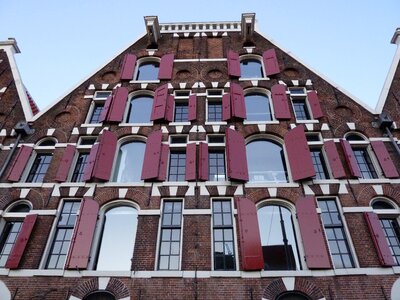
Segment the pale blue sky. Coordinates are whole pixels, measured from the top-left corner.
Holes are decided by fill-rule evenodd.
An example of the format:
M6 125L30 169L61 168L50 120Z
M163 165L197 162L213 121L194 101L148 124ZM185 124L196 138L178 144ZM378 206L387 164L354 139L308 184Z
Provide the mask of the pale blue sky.
M206 21L239 21L242 12L255 12L259 31L274 40L278 45L291 52L312 68L323 74L374 108L376 104L396 49L395 45L389 44L396 27L400 27L400 0L343 0L327 1L323 0L283 1L260 0L230 1L207 0L197 1L169 0L136 1L122 0L111 1L97 0L73 0L65 1L43 0L0 0L0 40L5 40L9 37L15 37L22 53L17 55L18 66L24 83L41 109L53 102L134 41L145 32L143 16L150 15L158 15L160 23L175 22Z

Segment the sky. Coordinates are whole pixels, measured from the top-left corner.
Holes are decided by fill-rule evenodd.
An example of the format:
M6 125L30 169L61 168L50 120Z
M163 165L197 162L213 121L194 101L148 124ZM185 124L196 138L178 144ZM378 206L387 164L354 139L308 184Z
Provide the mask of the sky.
M10 37L15 37L22 53L15 55L23 82L41 110L59 99L84 79L125 49L145 33L144 16L157 15L160 23L179 22L223 21L240 21L242 13L251 12L256 13L258 31L270 38L279 46L293 54L303 62L325 76L371 107L375 108L397 46L389 43L397 27L400 27L400 0L339 0L331 1L319 0L287 1L257 0L203 0L199 1L181 0L160 0L144 1L122 0L107 1L103 0L71 0L67 1L41 0L0 0L0 40L3 41Z

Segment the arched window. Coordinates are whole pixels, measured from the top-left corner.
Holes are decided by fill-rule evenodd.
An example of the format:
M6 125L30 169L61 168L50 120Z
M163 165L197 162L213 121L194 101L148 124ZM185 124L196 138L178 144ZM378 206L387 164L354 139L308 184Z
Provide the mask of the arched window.
M288 178L283 149L281 145L274 141L270 140L256 140L247 144L246 148L249 176L249 181L254 182L272 182L276 183L281 182L288 182Z
M114 300L116 299L111 293L103 291L99 291L90 294L83 299L84 300Z
M153 97L148 95L141 95L133 97L132 97L129 104L129 108L126 123L147 123L151 122L150 119L152 109L153 101Z
M48 169L52 160L53 152L56 142L54 139L45 139L40 141L35 148L36 155L32 164L29 172L26 179L26 182L43 182Z
M104 213L103 220L102 234L100 239L101 243L99 247L97 259L97 270L114 270L116 271L131 270L131 260L133 253L136 235L138 211L134 207L126 205L119 205L111 208Z
M288 291L290 292L285 292L277 296L276 300L310 300L311 298L303 293L295 291Z
M245 95L246 117L246 121L270 121L273 119L272 116L269 97L265 94L257 92L253 92L255 93L250 93Z
M115 170L114 181L119 182L137 182L142 181L140 180L142 168L145 149L145 143L137 141L131 141L125 143L121 145L118 154Z
M258 218L264 261L264 270L300 270L300 265L299 256L296 238L294 228L292 214L290 210L283 205L275 204L268 204L258 209Z
M135 80L140 81L151 81L158 80L158 76L159 66L160 65L159 61L153 60L147 60L147 59L139 63L136 74Z
M252 57L245 57L241 59L240 64L241 74L241 78L263 78L264 74L262 64L260 59L250 56Z

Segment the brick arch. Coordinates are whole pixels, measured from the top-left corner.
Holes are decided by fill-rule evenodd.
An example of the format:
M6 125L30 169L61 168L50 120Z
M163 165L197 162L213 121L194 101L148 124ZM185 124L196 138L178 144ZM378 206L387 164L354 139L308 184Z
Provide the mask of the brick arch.
M281 294L285 292L291 292L289 291L297 292L295 291L301 292L305 294L313 300L320 300L325 298L321 291L314 283L302 278L292 278L294 281L294 285L293 282L285 284L284 280L281 278L274 281L267 286L264 290L263 295L263 299L273 300L277 298ZM287 277L288 281L291 281L291 279Z
M109 278L105 288L100 288L100 285L104 286L104 281L100 283L100 280L104 280L104 278L94 278L85 281L76 286L69 299L72 300L80 300L87 296L91 293L99 291L99 292L104 291L110 292L117 299L131 300L129 290L125 284L121 280L114 278Z
M396 189L390 186L386 185L384 185L383 188L383 195L378 195L381 196L386 197L390 199L396 203L396 204L400 206L400 189L398 188L396 188Z
M369 185L365 187L360 191L358 193L356 196L357 197L357 201L361 204L359 205L369 206L369 201L370 203L371 199L377 196L377 194L373 187L370 185Z

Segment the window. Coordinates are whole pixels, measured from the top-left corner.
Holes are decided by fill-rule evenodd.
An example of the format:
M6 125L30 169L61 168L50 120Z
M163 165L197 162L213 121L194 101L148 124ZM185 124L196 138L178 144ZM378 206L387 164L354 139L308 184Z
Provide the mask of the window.
M312 299L303 293L297 291L295 292L291 291L289 292L285 292L277 296L276 300L308 300Z
M170 156L169 169L169 181L185 181L186 156L186 155L185 151L179 150L171 150Z
M140 96L135 96L130 99L128 113L126 122L129 123L151 123L150 119L152 110L153 102L153 98L152 96L144 95L138 95Z
M72 175L71 182L82 182L83 180L83 178L85 167L88 161L89 155L89 153L79 153L78 156L74 170Z
M245 95L246 117L246 121L269 121L273 120L270 104L270 100L267 94L259 93L250 93Z
M105 102L112 92L110 91L96 91L94 95L93 99L86 123L93 124L101 123L100 122L100 118Z
M326 165L322 150L321 148L311 148L310 150L311 156L315 171L316 174L315 179L320 180L328 179L329 178L329 174Z
M208 164L209 168L209 172L208 181L226 181L226 171L225 154L225 150L224 135L209 135L208 138L209 153Z
M141 181L141 174L144 156L145 148L145 143L138 141L130 141L122 144L119 149L115 169L114 177L114 181L119 182L137 182Z
M56 230L54 238L47 261L46 266L47 269L63 269L70 244L71 239L74 229L78 211L80 207L80 201L64 201L59 218L58 218Z
M95 292L90 294L83 299L85 300L114 300L116 299L112 294L107 292L102 291L100 292Z
M265 139L266 140L256 140L252 141L246 145L246 150L248 166L249 178L249 182L272 182L270 183L288 182L288 178L284 155L283 149L281 145L274 141Z
M158 80L158 75L159 67L160 63L158 61L145 59L145 60L139 63L138 66L136 73L135 80L138 81L154 81Z
M50 139L45 140L40 142L35 148L36 155L34 159L26 180L26 182L34 183L43 182L48 169L51 162L53 154L48 152L53 150L56 142Z
M344 229L344 227L341 216L336 203L336 199L328 198L326 199L318 199L318 205L321 210L321 217L327 239L333 263L336 268L353 268L354 264Z
M136 235L138 214L136 209L133 207L125 205L113 207L105 212L103 216L103 224L101 238L101 244L99 248L99 252L97 258L97 270L131 270L131 260L134 248Z
M222 200L215 200L212 202L213 226L213 242L214 256L213 254L214 262L214 270L235 270L235 250L232 213L232 209L231 200L227 199Z
M222 121L222 99L223 91L221 90L207 90L207 121L212 122L218 122Z
M165 201L163 207L161 226L160 239L158 266L158 270L179 270L180 266L180 252L181 230L182 206L182 201Z
M174 122L188 122L189 103L189 99L190 91L175 91L175 95L174 100L175 98L174 118Z
M294 113L297 121L302 120L308 120L312 119L309 110L308 106L306 90L303 88L291 88L290 91L290 96L291 96Z
M255 57L243 56L245 57L242 57L240 62L241 78L263 78L264 74L262 65L261 60Z

